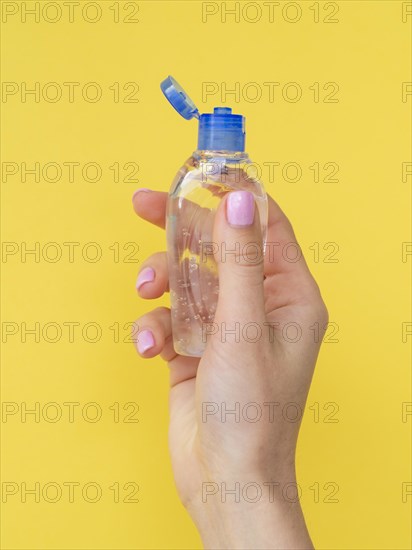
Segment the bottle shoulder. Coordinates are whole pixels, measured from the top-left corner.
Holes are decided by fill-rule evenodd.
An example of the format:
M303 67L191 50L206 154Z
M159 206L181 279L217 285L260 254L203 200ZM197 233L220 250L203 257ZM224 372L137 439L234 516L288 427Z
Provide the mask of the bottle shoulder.
M194 187L218 187L223 191L228 192L234 190L248 190L264 199L266 194L263 183L260 178L260 172L259 165L253 162L246 153L238 154L227 154L220 152L201 152L195 151L185 162L178 171L172 183L169 194L183 196L190 193Z

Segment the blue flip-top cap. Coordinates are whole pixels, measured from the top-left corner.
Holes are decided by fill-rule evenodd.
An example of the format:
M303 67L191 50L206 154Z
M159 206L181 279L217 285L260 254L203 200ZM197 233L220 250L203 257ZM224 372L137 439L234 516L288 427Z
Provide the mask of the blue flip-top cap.
M168 100L180 115L187 120L194 118L199 118L198 143L198 150L241 152L245 151L245 118L241 115L232 114L232 108L220 107L214 108L213 114L204 113L200 115L198 110L194 103L173 77L169 76L161 83L161 89Z
M198 150L204 150L240 152L244 152L245 142L245 118L241 115L234 115L231 108L216 107L213 114L201 114L199 120Z
M178 83L172 76L168 76L161 84L161 89L168 100L180 115L188 121L194 117L198 118L199 114L198 110L194 103Z

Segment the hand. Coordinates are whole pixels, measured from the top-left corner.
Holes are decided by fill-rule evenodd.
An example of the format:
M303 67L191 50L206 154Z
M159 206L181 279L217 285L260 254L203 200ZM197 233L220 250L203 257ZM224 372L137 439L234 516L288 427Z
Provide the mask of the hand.
M225 196L219 205L214 222L213 241L218 244L225 242L228 251L240 243L240 255L216 255L219 274L219 299L214 321L214 333L209 336L206 350L201 359L177 355L173 348L170 309L158 308L137 319L137 348L142 357L149 358L160 355L170 366L170 419L169 442L174 475L180 497L198 528L205 546L209 548L294 548L313 548L295 490L295 451L300 423L328 315L317 285L302 256L294 261L299 249L290 223L277 204L269 197L269 215L266 254L256 258L256 247L263 249L258 211L249 192L236 191ZM169 289L166 252L158 252L144 261L138 280L138 293L145 299L157 298ZM139 216L161 227L165 226L166 193L142 190L133 197L134 209ZM320 333L318 338L314 337L313 327L316 323Z

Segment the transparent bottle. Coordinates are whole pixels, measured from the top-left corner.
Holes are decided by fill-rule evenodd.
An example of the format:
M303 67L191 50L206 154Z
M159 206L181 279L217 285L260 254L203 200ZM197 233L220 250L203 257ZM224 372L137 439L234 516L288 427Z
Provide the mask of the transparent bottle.
M182 355L199 357L203 354L215 315L219 291L218 270L214 255L224 253L221 249L224 243L213 242L213 226L215 214L221 200L229 191L246 190L254 194L259 213L263 239L265 244L267 225L267 198L263 185L256 176L256 168L244 150L244 117L232 114L230 108L215 108L213 114L199 114L194 104L171 76L161 83L162 90L169 101L185 119L199 118L198 148L179 170L172 184L169 194L166 217L166 228L173 339L175 351Z

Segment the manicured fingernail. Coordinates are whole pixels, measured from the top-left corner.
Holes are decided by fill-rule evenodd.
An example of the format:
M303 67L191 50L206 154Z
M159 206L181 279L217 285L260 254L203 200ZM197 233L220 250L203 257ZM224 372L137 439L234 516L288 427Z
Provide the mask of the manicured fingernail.
M151 190L147 188L141 188L137 189L134 193L132 197L132 201L133 201L135 197L136 197L139 192L150 192Z
M136 289L139 290L144 284L149 282L153 282L155 278L155 271L150 267L145 267L139 274L136 283Z
M227 220L231 226L240 227L248 226L252 225L254 218L254 198L253 194L247 191L233 191L235 192L230 192L227 201Z
M142 354L154 347L155 342L154 341L153 333L149 330L144 330L138 333L138 338L137 347L140 354Z

